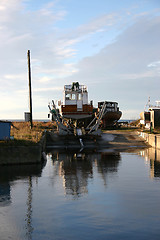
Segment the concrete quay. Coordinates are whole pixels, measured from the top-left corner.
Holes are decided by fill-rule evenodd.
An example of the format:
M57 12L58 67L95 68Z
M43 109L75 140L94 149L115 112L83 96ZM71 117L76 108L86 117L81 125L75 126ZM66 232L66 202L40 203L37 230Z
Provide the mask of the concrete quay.
M54 149L74 151L76 150L80 151L84 151L88 149L92 150L96 149L100 151L104 149L111 149L119 151L136 151L137 149L144 148L148 147L147 141L134 131L126 131L111 130L103 132L102 137L84 137L83 140L84 147L81 146L79 139L73 136L65 136L63 137L53 132L45 132L42 136L41 140L38 144L29 146L0 146L0 165L21 164L34 164L41 163L47 159L45 154L46 150L50 152L50 149ZM157 147L160 142L156 141Z
M152 147L157 148L155 149L160 149L160 134L151 134L143 132L138 132L138 134L141 138L145 140L146 144L147 143Z
M95 137L97 138L85 136L86 137L82 138L84 146L83 150L88 149L95 149L95 148L99 150L107 148L116 149L121 151L129 149L132 150L138 148L143 148L148 147L148 146L143 139L138 136L137 132L131 131L129 131L108 130L103 132L101 137ZM47 142L46 148L49 149L64 149L68 150L73 149L79 149L81 148L80 144L79 139L73 136L60 136L57 134L53 132L48 132L47 135L47 139L46 144Z
M104 131L103 136L102 134L102 139L105 139L108 143L110 147L121 151L124 149L125 150L130 150L132 151L138 148L144 148L148 147L148 145L143 138L142 138L138 135L136 131L116 130L107 130L109 131Z
M41 161L41 146L39 145L35 145L37 146L6 146L0 147L0 165L21 164L31 164L40 163Z

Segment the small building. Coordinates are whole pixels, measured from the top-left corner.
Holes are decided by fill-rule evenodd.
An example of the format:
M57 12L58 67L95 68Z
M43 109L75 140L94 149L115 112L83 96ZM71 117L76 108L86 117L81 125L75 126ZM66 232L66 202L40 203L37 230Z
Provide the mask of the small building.
M160 109L154 109L154 108L150 110L150 116L151 120L150 118L152 125L153 129L157 127L160 127Z
M3 140L10 139L10 134L11 122L5 121L0 121L0 140Z
M156 108L151 108L147 111L149 112L144 112L144 124L146 128L148 128L152 127L153 129L157 127L160 127L160 109Z
M156 105L155 106L150 104L150 97L146 106L148 106L148 109L141 113L140 114L141 120L141 124L145 126L145 128L151 129L151 128L153 129L158 127L159 129L160 125L160 101L156 101Z
M31 116L30 112L25 112L24 115L25 118L25 122L30 122L31 118Z

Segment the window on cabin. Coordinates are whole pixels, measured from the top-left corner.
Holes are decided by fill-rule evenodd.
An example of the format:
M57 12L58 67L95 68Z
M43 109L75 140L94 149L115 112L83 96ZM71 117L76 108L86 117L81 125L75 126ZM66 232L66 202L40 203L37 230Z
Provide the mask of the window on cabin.
M78 94L78 100L82 100L82 94Z
M72 94L72 100L76 100L76 95L74 94Z
M71 100L71 94L66 94L66 97L65 95L66 100Z
M76 94L71 94L70 93L66 94L66 98L65 96L66 100L76 100Z

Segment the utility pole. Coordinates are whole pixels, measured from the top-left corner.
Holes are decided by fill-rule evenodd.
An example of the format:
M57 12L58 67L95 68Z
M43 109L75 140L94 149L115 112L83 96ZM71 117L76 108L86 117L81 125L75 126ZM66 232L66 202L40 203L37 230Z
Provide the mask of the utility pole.
M30 51L29 49L27 53L28 61L28 70L29 84L29 98L30 112L30 124L31 130L33 126L32 119L32 96L31 81L31 74L30 59Z

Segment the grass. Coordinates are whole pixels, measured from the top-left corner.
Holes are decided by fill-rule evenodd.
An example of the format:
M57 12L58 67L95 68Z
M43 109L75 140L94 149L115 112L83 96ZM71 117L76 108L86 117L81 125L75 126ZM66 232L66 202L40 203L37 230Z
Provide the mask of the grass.
M28 122L12 122L11 131L10 135L13 140L10 140L0 141L0 146L5 146L5 145L9 146L16 145L32 145L37 144L40 140L45 130L50 130L54 128L55 128L55 123L51 122L33 122L33 126L32 130L30 127L30 123Z
M32 141L26 140L15 139L13 140L8 140L0 141L0 147L7 146L25 146L36 145L37 143Z
M49 130L54 128L55 126L56 125L52 122L33 122L33 126L31 130L30 125L30 123L28 122L13 122L13 126L11 128L11 136L12 136L17 140L25 140L35 142L39 142L41 138L44 131L45 130Z

